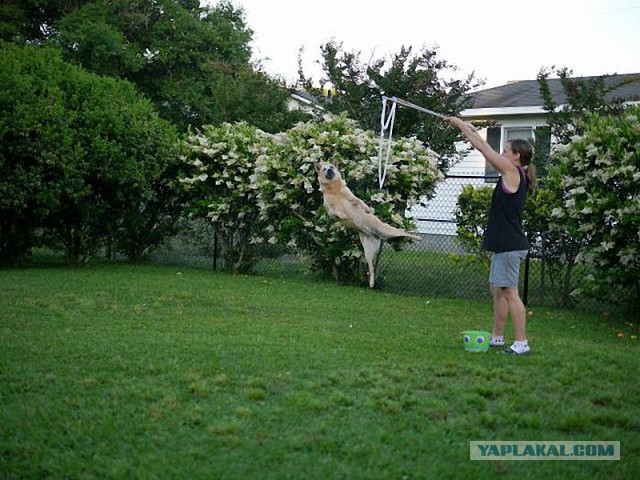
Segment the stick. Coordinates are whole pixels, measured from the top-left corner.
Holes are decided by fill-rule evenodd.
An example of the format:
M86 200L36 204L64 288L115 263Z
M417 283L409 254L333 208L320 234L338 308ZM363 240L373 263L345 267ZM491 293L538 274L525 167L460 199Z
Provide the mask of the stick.
M443 119L447 117L441 114L425 108L414 104L405 100L394 97L390 98L383 96L382 98L384 103L388 100L407 107L416 109L417 110Z

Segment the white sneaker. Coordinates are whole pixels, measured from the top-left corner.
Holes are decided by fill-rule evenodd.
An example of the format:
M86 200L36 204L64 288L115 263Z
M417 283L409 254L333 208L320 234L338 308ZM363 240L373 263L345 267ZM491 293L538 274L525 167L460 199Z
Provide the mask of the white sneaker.
M527 341L516 341L509 347L504 350L504 353L511 354L522 355L526 355L530 354L530 348Z
M505 345L504 337L502 336L495 336L497 337L492 336L490 339L489 346L492 347L500 347Z

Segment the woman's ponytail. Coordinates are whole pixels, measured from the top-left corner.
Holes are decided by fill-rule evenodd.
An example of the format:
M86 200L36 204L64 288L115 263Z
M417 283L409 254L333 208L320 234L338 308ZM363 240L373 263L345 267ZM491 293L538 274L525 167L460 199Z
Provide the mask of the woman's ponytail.
M537 171L536 166L532 163L528 164L525 168L527 183L527 194L529 195L533 194L537 187L538 178L537 177Z
M537 171L535 166L532 162L533 154L533 148L528 141L521 139L514 139L507 141L511 144L511 148L514 153L519 153L520 163L525 170L527 182L527 194L529 195L533 193L537 186Z

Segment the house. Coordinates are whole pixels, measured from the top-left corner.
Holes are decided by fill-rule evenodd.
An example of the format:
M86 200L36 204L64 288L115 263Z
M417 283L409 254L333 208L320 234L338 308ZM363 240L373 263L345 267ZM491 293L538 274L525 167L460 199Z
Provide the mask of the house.
M472 106L461 112L460 116L468 121L491 121L492 127L481 129L480 133L494 149L501 151L507 140L514 138L523 138L533 140L536 150L544 156L548 155L552 141L537 80L527 80L509 83L505 85L472 93ZM458 197L464 185L470 184L478 186L496 181L497 174L477 151L472 149L464 159L449 170L447 177L437 188L435 195L425 207L415 206L408 213L416 222L419 232L434 235L455 235L455 210ZM605 95L607 99L621 98L629 103L640 103L640 73L604 76L605 87L619 87ZM567 102L560 79L547 79L552 97L560 107ZM588 81L601 77L579 77L580 80Z

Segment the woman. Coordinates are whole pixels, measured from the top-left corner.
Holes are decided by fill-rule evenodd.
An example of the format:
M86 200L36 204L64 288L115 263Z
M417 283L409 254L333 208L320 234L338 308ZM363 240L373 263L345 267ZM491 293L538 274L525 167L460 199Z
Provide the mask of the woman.
M514 330L515 341L511 346L505 349L505 353L524 355L531 353L526 336L526 310L518 291L519 268L530 247L522 226L522 217L527 193L532 192L537 182L535 166L531 164L533 149L527 141L520 139L514 139L507 142L502 154L495 151L478 133L472 125L456 117L447 117L450 123L460 129L468 140L501 175L492 196L489 218L482 246L486 250L493 252L489 279L493 303L494 322L490 345L494 347L504 346L504 329L507 317L511 314Z

